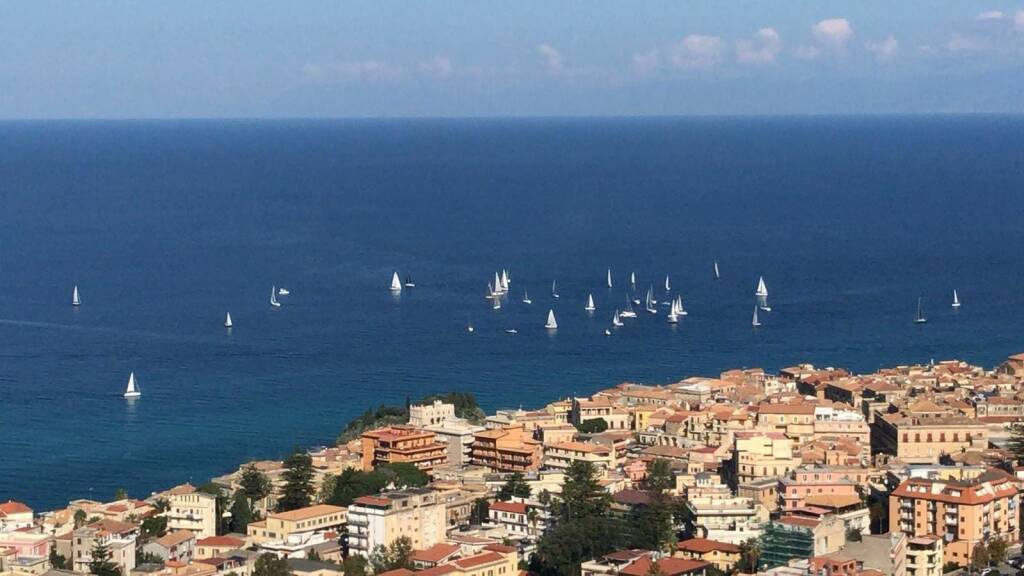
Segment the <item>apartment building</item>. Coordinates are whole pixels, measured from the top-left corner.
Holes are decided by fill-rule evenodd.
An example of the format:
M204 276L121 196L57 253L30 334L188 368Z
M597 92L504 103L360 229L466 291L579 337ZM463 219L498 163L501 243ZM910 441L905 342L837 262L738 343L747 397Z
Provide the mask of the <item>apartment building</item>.
M846 475L828 468L813 467L811 468L801 468L793 471L787 476L779 480L779 495L781 506L784 510L791 510L808 506L807 497L819 497L824 495L853 497L859 501L858 484L850 479Z
M613 467L616 461L611 447L603 445L583 442L570 441L551 444L543 447L543 463L546 468L567 469L575 462L588 462L599 468L608 468Z
M677 548L673 555L675 557L708 562L724 573L729 573L740 560L740 549L738 545L726 542L721 542L704 538L695 538L681 541L677 544Z
M993 468L976 477L964 480L943 480L923 478L911 478L901 483L891 494L889 500L890 531L906 533L910 539L935 535L944 540L944 561L964 565L970 562L975 544L999 537L1011 544L1019 542L1019 521L1020 487L1018 481L1006 473Z
M216 528L218 521L216 509L216 499L214 495L196 491L194 487L188 484L174 488L165 494L170 506L165 513L168 531L183 530L188 530L194 533L197 539L216 535Z
M74 571L82 573L89 573L89 565L92 561L92 552L97 544L106 545L111 555L110 559L121 569L123 574L129 574L136 565L136 542L139 531L137 525L110 520L101 520L73 531L69 540L58 539L58 552L70 560ZM70 550L62 550L62 542L67 542L70 546Z
M250 540L264 550L275 553L283 557L304 558L308 548L320 544L342 532L346 521L346 508L324 504L320 504L284 512L272 513L264 520L252 522L248 525L247 532Z
M20 502L10 500L0 504L0 532L12 531L30 527L33 525L33 513L32 509Z
M916 464L937 464L943 455L956 455L968 450L982 450L988 447L988 430L985 424L973 419L953 416L913 416L906 413L881 414L876 411L871 438L873 450L894 455L902 462Z
M685 531L688 536L708 539L737 545L751 538L759 538L763 526L769 519L768 511L764 507L750 499L737 497L720 498L699 497L686 500L686 524Z
M942 538L932 535L918 536L907 540L904 551L905 559L904 563L907 576L942 576L944 561L944 544Z
M494 472L523 472L539 470L542 458L542 444L527 433L522 425L514 425L506 427L484 430L474 435L471 460L474 465L484 466Z
M424 550L444 540L446 529L446 507L436 491L428 488L417 488L387 492L375 496L358 497L348 509L347 525L350 551L368 557L376 545L388 545L401 536L409 537L415 550Z
M369 470L381 464L392 463L409 463L424 471L428 471L447 462L447 445L438 441L434 432L411 426L390 426L369 431L363 433L361 438L362 458L362 466L364 470Z
M143 551L161 558L164 562L173 561L188 563L195 558L196 536L189 530L177 530L168 533L147 543L143 547Z
M777 432L744 431L736 433L731 474L736 484L746 483L760 478L785 476L802 464L801 458L794 453L792 440L784 434Z

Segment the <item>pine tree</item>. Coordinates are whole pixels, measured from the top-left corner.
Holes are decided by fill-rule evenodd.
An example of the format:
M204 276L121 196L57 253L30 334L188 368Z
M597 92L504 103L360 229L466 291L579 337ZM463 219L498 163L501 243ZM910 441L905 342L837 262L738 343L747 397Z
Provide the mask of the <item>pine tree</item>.
M230 512L231 516L230 521L230 528L232 532L243 534L247 533L247 526L252 520L252 516L251 505L248 499L242 491L237 491L234 496Z
M506 482L499 490L496 497L500 501L508 501L515 497L524 499L529 497L531 493L530 487L521 473L512 473L509 477Z
M108 546L97 541L92 550L91 555L91 560L89 564L89 572L95 576L121 576L121 569L111 559L112 555Z
M286 469L283 475L285 483L278 505L278 512L288 511L306 507L310 505L312 496L315 492L312 484L313 474L312 460L308 453L296 448L284 463Z
M240 480L241 489L250 502L256 502L260 501L269 495L271 491L271 484L266 475L256 468L255 464L251 463L243 468Z

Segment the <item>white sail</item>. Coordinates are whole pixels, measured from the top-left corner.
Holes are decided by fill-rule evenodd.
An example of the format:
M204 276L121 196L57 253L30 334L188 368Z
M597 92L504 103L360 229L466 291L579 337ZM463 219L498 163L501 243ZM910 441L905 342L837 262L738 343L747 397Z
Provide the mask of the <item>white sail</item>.
M720 279L720 277L719 266L717 261L718 260L714 261L714 279Z
M134 372L131 372L129 378L126 390L123 396L126 398L132 398L141 396L141 392L136 384L134 376Z
M645 307L647 311L653 314L657 314L657 310L654 306L656 302L653 298L653 287L649 287L646 297Z
M402 289L402 284L398 275L397 271L394 271L390 286L390 291L400 292Z
M596 309L592 294L588 294L588 299L585 308L586 311L593 311Z
M494 294L502 294L504 291L501 278L498 272L495 272L494 277Z
M76 284L73 289L72 302L72 306L79 306L81 303L78 287Z
M923 323L927 322L927 320L923 313L922 299L919 296L917 305L917 309L914 320L915 323Z
M613 316L612 322L613 326L619 327L623 325L623 324L620 318L619 312L620 311L616 310L614 315Z
M549 312L545 326L545 328L550 329L557 329L558 325L554 314L553 309L549 309Z
M636 281L635 276L635 272L631 272L630 277L630 284L635 288Z
M553 280L551 289L552 297L555 298L559 298L559 296L556 290L556 281Z
M508 292L509 285L510 283L508 274L506 269L503 269L501 277L503 290Z
M280 305L276 298L276 287L272 286L270 301L270 304L274 307L279 307ZM397 274L396 277L397 279Z
M752 321L752 325L753 327L757 327L761 326L761 324L758 319L758 306L755 305L754 308Z
M953 296L952 307L957 308L961 306L956 289L954 289L953 292Z
M608 269L607 272L606 283L608 288L612 288L613 285L612 280L612 274L610 269Z
M532 300L528 297L528 293L524 288L524 295L522 301L525 304L532 304Z
M231 317L230 312L228 312L227 314L226 312L226 317L224 322L224 326L227 328L232 328L233 326L232 318Z
M768 297L768 292L762 275L759 279L758 286L755 295L759 297Z
M290 291L287 289L282 287L278 289L277 293L282 296L286 296L290 294Z
M668 323L673 324L677 323L678 321L678 317L674 310L671 310L668 315L667 318Z
M665 291L668 292L670 291L670 282L669 275L666 274L664 285Z

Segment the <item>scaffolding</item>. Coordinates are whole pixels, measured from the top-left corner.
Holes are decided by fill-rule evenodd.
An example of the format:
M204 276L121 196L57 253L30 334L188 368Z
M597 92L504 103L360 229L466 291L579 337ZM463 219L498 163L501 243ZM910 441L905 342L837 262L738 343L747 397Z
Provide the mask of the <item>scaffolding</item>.
M760 544L761 552L759 562L762 568L772 568L786 565L789 560L796 558L811 558L814 554L814 538L813 531L806 527L770 522L766 527L761 537Z

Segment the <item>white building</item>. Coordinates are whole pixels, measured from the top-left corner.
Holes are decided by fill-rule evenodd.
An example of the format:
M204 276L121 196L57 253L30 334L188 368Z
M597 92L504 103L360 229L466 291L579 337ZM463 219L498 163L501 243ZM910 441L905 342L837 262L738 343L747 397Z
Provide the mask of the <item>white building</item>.
M194 533L197 539L216 536L217 517L216 508L216 496L196 491L190 484L170 490L166 495L170 506L165 513L168 531L181 530L188 530Z
M424 550L444 540L446 532L446 507L436 491L428 488L415 488L406 490L386 492L376 496L357 497L348 509L347 523L349 547L352 553L368 557L377 545L388 545L399 537L406 536L411 540L414 549Z

